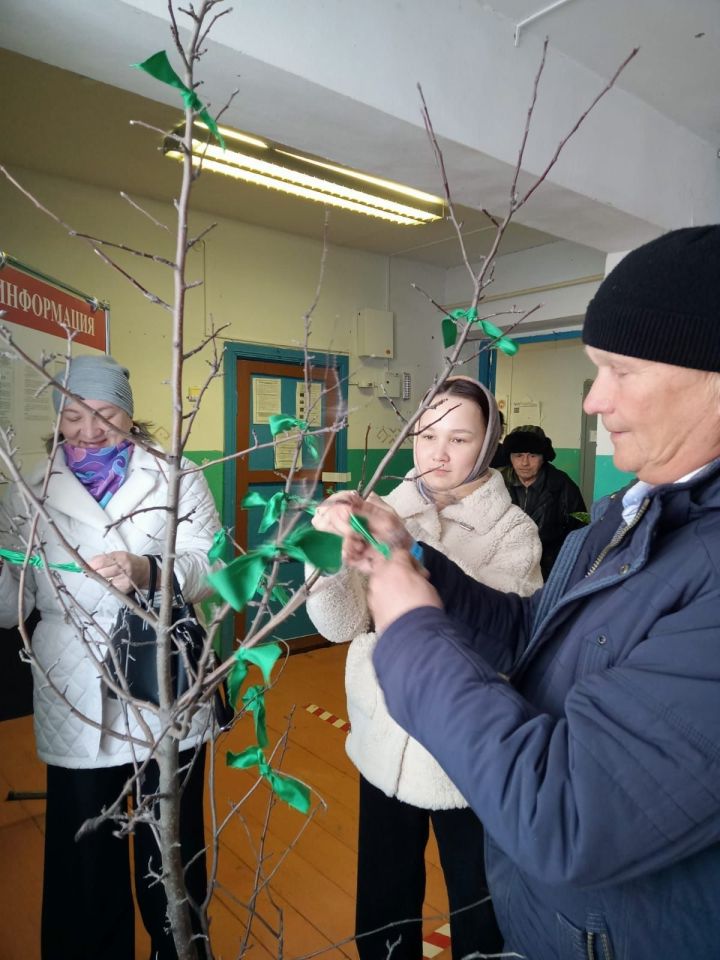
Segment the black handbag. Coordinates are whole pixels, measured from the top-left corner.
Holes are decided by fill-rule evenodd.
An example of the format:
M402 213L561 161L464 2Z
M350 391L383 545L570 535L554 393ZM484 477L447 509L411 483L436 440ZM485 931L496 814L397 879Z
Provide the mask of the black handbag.
M114 658L109 651L104 662L111 678L118 686L122 686L119 674L124 678L131 696L159 705L159 697L156 654L156 633L152 625L123 604L110 633L110 640L114 653ZM184 599L177 578L173 574L173 597L170 633L172 641L170 659L173 696L177 699L189 689L204 648L206 632L198 620L192 605ZM146 595L136 593L136 602L146 611L154 610L158 576L158 565L156 556L146 555L150 565L149 583ZM222 726L229 724L233 714L219 688L214 692L214 708L217 721ZM114 690L108 688L108 697L118 699Z

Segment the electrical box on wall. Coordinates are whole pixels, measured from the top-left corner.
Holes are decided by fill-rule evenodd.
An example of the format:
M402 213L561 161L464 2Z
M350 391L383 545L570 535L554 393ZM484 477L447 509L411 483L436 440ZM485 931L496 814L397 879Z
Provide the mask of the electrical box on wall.
M383 311L370 308L364 308L358 312L356 319L356 349L359 357L368 357L388 359L394 357L394 313L390 311Z
M380 398L386 397L395 399L400 398L402 394L401 377L400 373L386 371L385 373L380 376L379 381L374 388L375 395Z

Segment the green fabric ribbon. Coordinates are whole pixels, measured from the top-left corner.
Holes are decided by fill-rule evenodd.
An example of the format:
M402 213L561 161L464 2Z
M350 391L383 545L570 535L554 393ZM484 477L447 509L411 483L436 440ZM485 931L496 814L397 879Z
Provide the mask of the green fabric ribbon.
M262 747L268 746L268 740L266 726L266 714L264 694L264 688L259 685L253 685L243 694L242 699L245 709L253 714L257 743Z
M284 587L280 585L276 585L271 592L271 598L278 602L280 606L284 606L290 601L290 595Z
M259 532L264 533L279 520L286 510L290 501L299 499L282 490L267 499L257 492L249 492L242 501L242 506L246 508L259 507L265 508L259 527Z
M307 786L294 778L273 770L267 761L262 750L259 746L252 746L237 754L228 751L226 761L228 766L238 769L247 769L253 766L257 766L261 776L267 780L274 793L283 801L302 813L307 814L310 808L310 791Z
M232 707L236 708L239 691L248 673L249 665L255 665L260 669L266 685L270 682L272 669L283 649L276 643L269 643L246 648L241 646L235 651L233 658L235 662L227 680L228 697Z
M443 318L442 323L443 344L446 349L453 346L457 339L457 328L456 321L465 320L472 325L479 323L484 333L496 342L492 345L511 357L518 352L518 345L510 338L505 336L502 330L488 321L478 319L476 308L470 308L466 310L460 309L453 310Z
M336 535L315 530L310 525L296 528L281 544L269 543L234 559L226 566L208 575L208 581L221 597L237 611L241 611L258 590L266 565L276 559L285 557L315 566L326 574L335 573L340 569L342 539Z
M208 560L211 562L222 560L224 556L228 540L226 532L223 527L222 529L215 533L211 547L207 554Z
M486 335L496 341L494 345L504 353L509 356L513 356L518 353L519 348L518 344L510 338L505 336L502 330L493 324L486 320L481 320L480 325Z
M350 526L358 533L385 558L389 558L391 553L390 549L386 544L379 541L373 536L368 527L367 522L364 518L351 514L349 520Z
M188 88L182 81L171 65L165 51L159 51L141 63L131 64L135 68L143 70L154 78L179 90L186 106L196 112L200 118L206 125L222 148L225 149L225 142L214 119L203 105L196 93Z
M46 565L42 558L37 555L32 555L28 557L25 552L5 549L0 549L0 558L14 565L23 565L27 562L28 566L40 569L45 567ZM68 563L51 563L47 564L48 568L70 572L82 573L83 569L77 563L70 562Z
M288 415L279 414L269 416L270 431L274 438L278 433L294 429L297 429L302 432L308 430L309 426L308 422ZM319 451L315 437L306 435L302 438L312 459L319 459Z
M442 323L443 344L446 349L454 345L457 338L457 330L456 321L465 320L474 324L477 320L477 311L473 307L466 310L460 309L454 310L443 318Z
M244 508L261 507L266 508L259 526L259 532L264 533L280 519L291 503L302 505L302 509L311 515L315 514L316 504L293 494L289 494L284 491L279 491L268 499L258 492L254 491L247 494L241 503Z

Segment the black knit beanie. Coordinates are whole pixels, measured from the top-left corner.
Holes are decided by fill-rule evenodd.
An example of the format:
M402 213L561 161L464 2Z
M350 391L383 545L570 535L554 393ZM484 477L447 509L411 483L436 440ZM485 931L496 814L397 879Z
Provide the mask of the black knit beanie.
M525 425L513 429L505 438L502 445L503 452L508 456L513 453L529 453L542 455L546 462L554 460L556 455L550 439L538 425Z
M582 336L584 344L609 352L704 371L720 371L720 225L675 230L627 254L605 279L588 305Z

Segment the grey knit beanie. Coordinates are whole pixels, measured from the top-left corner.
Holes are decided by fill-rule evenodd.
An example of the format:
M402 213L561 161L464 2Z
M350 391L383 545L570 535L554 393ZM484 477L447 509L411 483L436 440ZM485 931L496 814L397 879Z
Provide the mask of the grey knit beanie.
M134 412L133 395L129 380L129 371L110 356L102 355L84 355L71 358L67 379L66 388L72 393L86 400L106 401L122 409L132 418ZM57 389L53 389L53 402L56 413L60 407L62 395ZM64 373L55 378L59 382L64 383Z
M675 230L628 253L604 280L588 306L582 334L584 344L609 352L704 371L720 371L720 225Z

